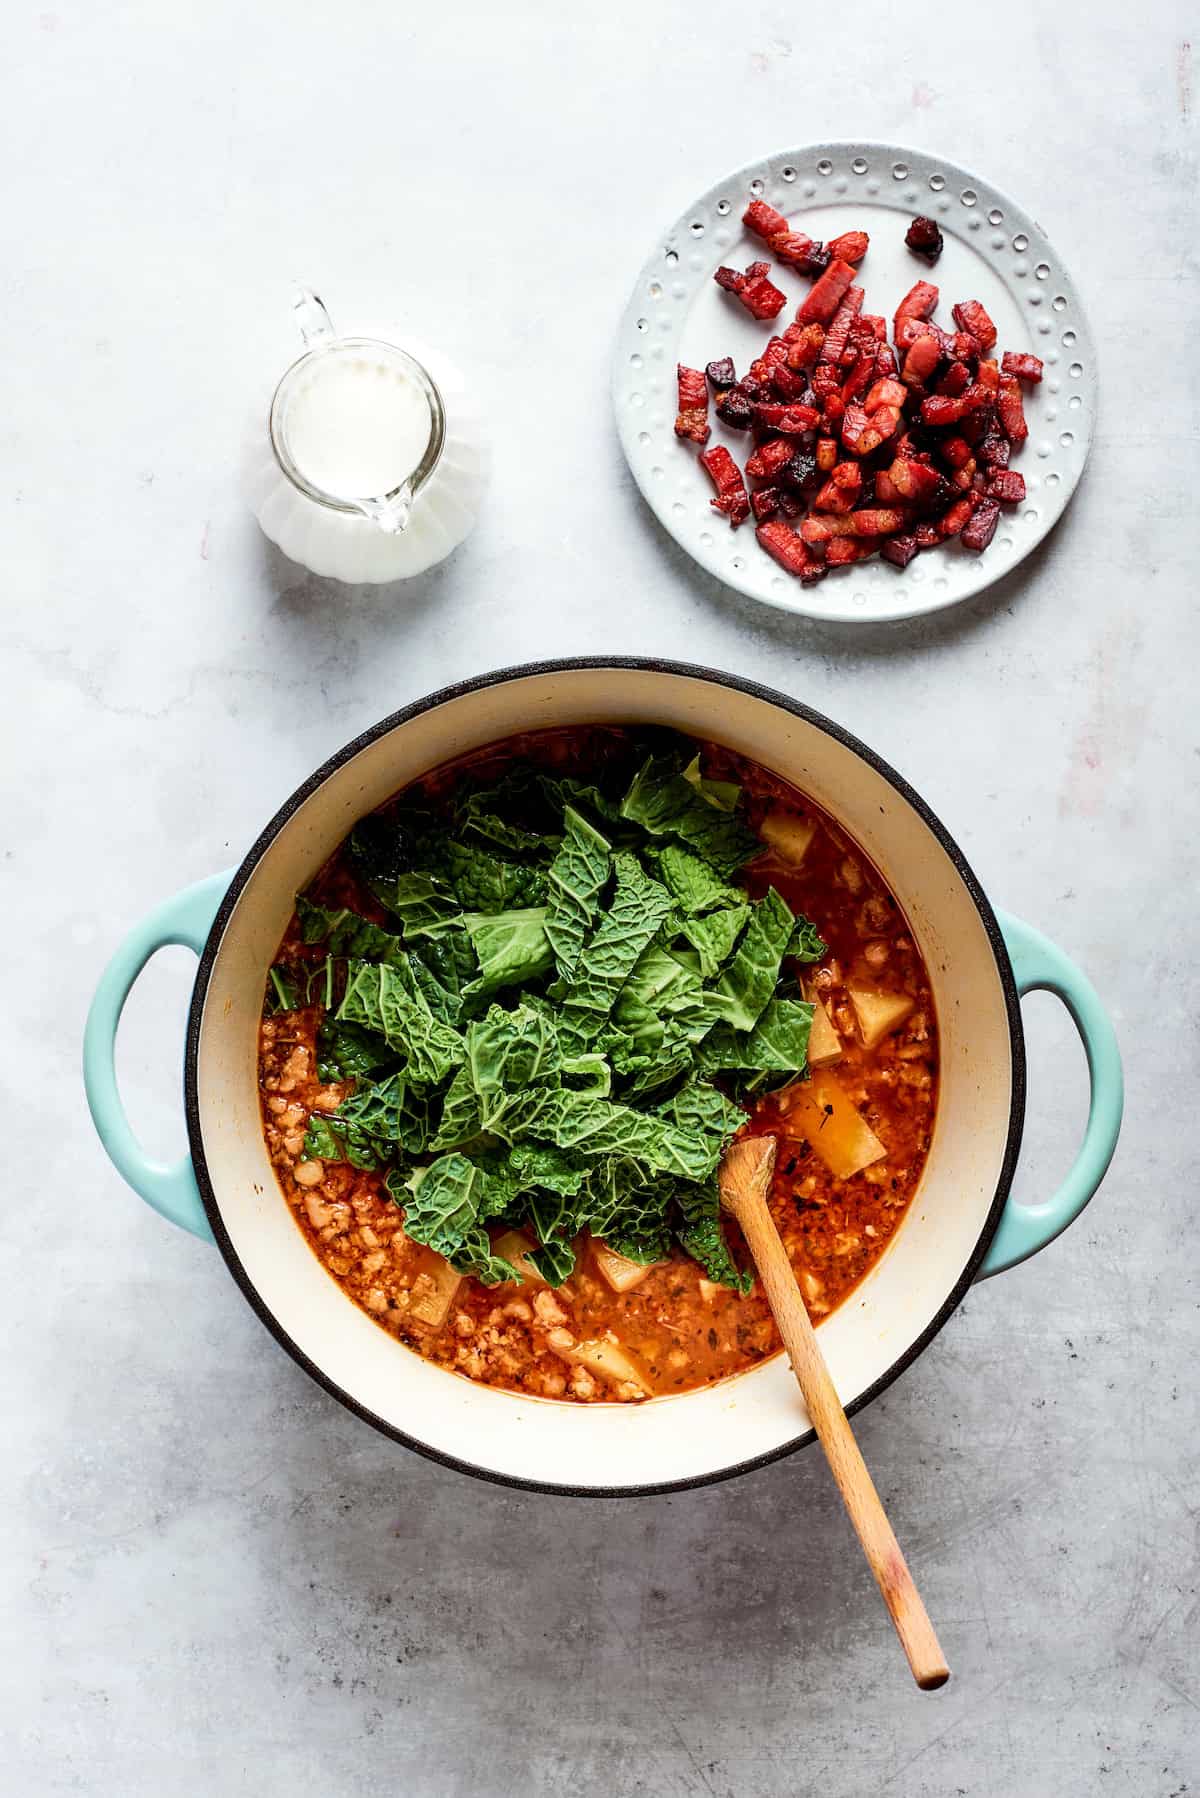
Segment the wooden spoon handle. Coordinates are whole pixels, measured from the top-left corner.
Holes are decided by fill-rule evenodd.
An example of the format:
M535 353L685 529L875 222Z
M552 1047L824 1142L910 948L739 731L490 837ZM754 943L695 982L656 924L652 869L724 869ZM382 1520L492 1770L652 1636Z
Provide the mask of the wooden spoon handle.
M784 1247L761 1192L743 1191L732 1208L744 1233L816 1431L851 1520L889 1612L919 1688L936 1689L949 1679L949 1671L936 1635L839 1400Z

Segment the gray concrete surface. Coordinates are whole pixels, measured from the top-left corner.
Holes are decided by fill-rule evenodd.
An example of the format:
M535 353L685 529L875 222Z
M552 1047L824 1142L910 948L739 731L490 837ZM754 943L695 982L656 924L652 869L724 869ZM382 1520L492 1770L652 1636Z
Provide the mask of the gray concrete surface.
M788 1798L1175 1798L1200 1789L1195 1116L1197 497L1195 13L1164 2L899 11L868 0L842 13L765 4L339 6L21 3L9 8L0 88L3 552L4 1298L1 1790L139 1798L217 1794ZM721 664L797 693L867 737L915 782L958 835L995 900L1045 927L1089 967L1119 1023L1130 1077L1126 1135L1107 1186L1079 1225L1034 1263L975 1292L926 1356L861 1421L860 1432L957 1674L939 1696L914 1693L819 1457L810 1453L735 1484L669 1498L584 1503L508 1493L439 1470L373 1436L309 1383L264 1334L213 1254L160 1223L123 1188L92 1140L76 1074L82 1017L99 967L126 925L159 897L235 858L295 782L363 725L442 681L538 653L663 652ZM606 351L626 288L657 228L720 172L771 146L852 134L930 145L986 174L1041 217L1080 281L1104 355L1104 418L1085 485L1057 536L1031 566L955 616L869 638L787 623L739 605L682 561L644 512L619 458L606 407ZM445 569L398 592L342 591L299 575L261 542L233 487L234 455L252 405L290 348L285 301L303 277L347 320L391 306L469 364L496 422L497 478L480 531ZM159 960L136 993L121 1049L129 1105L152 1146L181 1142L177 1084L188 959ZM1028 1004L1033 1083L1020 1193L1044 1194L1067 1164L1086 1104L1082 1057L1052 1000Z

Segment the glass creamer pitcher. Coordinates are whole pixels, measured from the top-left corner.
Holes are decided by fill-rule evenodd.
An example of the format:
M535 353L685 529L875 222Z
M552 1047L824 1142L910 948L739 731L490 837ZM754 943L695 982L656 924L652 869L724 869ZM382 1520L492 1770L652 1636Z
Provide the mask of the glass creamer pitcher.
M317 295L302 289L293 303L305 350L280 379L271 403L266 434L256 425L244 459L248 499L264 532L286 555L318 574L353 583L383 583L419 574L451 553L475 523L486 475L486 455L480 422L457 370L445 357L373 336L339 336Z

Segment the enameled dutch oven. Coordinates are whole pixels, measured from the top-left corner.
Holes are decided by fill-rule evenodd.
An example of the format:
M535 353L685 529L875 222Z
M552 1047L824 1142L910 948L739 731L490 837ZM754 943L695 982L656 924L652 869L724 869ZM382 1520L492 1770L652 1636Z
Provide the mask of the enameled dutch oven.
M475 1385L418 1357L351 1304L311 1252L280 1195L261 1135L255 1056L265 979L295 898L359 818L417 777L462 753L531 728L601 722L665 725L733 747L791 781L848 829L874 861L908 917L930 972L941 1031L941 1096L927 1169L902 1227L867 1279L821 1327L821 1342L846 1409L864 1406L928 1345L974 1280L1013 1266L1057 1237L1094 1195L1115 1149L1122 1111L1122 1074L1114 1033L1092 986L1060 950L1024 923L993 911L954 840L902 777L843 729L787 697L729 675L684 665L611 657L515 667L444 690L383 721L321 767L278 812L235 873L218 875L170 899L132 932L104 974L86 1027L85 1080L94 1122L111 1159L132 1187L166 1218L217 1244L242 1292L285 1349L345 1406L395 1440L457 1468L514 1485L579 1493L659 1491L716 1480L774 1460L813 1439L794 1380L781 1357L709 1389L640 1404L565 1405ZM128 991L151 955L166 944L186 944L200 956L187 1037L184 1087L191 1156L172 1168L150 1164L134 1139L120 1104L113 1064L114 1035ZM1023 1208L1008 1198L1023 1130L1025 1061L1019 999L1033 988L1058 993L1082 1035L1091 1077L1090 1114L1082 1146L1067 1180L1051 1199Z

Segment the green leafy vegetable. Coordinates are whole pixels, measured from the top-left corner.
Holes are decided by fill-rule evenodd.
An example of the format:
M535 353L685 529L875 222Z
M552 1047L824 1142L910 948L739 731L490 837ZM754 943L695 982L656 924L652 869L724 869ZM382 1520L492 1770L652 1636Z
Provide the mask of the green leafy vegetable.
M269 969L265 1009L268 1016L296 1009L301 1002L294 970L284 963L276 963Z
M354 874L388 914L388 925L306 894L296 901L300 935L324 960L272 968L268 1005L320 1004L316 1062L322 1080L353 1085L337 1111L310 1116L304 1154L384 1173L386 1190L404 1212L407 1234L490 1286L519 1278L515 1266L493 1253L490 1233L501 1221L535 1238L531 1261L554 1286L574 1272L577 1237L586 1229L635 1262L660 1261L677 1240L713 1280L747 1290L723 1235L715 1183L719 1158L746 1115L732 1094L794 1078L804 1070L812 1012L784 965L824 955L820 934L774 891L753 903L733 876L761 847L745 823L738 785L706 777L693 747L657 734L640 743L641 767L618 749L594 783L521 765L437 804L400 801L356 826L349 849Z
M761 847L757 838L733 813L721 811L708 802L678 768L678 757L650 758L635 778L621 805L621 816L639 824L653 836L670 836L710 864L718 874L728 877L755 855Z
M778 998L770 1000L751 1033L740 1032L727 1025L720 1026L711 1033L702 1046L700 1066L708 1073L751 1070L767 1072L791 1073L805 1065L813 1009L808 1002Z
M730 1252L721 1221L718 1193L715 1180L705 1185L679 1187L675 1196L683 1221L677 1235L681 1245L704 1269L709 1279L745 1294L753 1287L753 1273L740 1271Z
M401 938L347 909L329 910L300 895L295 903L303 941L307 944L324 944L330 954L336 957L374 961L395 961L403 958L405 951Z
M826 953L827 947L815 925L803 917L796 917L794 930L787 947L787 954L803 963L813 963L821 960Z
M740 789L736 783L717 781L704 777L701 772L699 753L682 771L684 777L708 803L717 809L729 813L735 812L740 798Z
M667 889L647 875L634 855L624 852L615 858L616 886L608 909L582 952L578 974L563 994L562 1027L566 1035L582 1044L594 1037L604 1024L620 990L646 947L672 908Z
M546 931L547 908L535 907L500 912L495 914L464 914L463 922L478 960L479 975L467 991L485 996L508 986L532 984L551 969L555 957Z
M735 954L717 981L715 989L724 1019L737 1030L751 1031L774 992L779 979L782 960L794 927L793 914L773 887L753 909Z
M346 990L337 1014L339 1021L359 1024L383 1037L389 1046L403 1056L414 1079L433 1086L442 1081L462 1059L462 1040L454 1030L433 1015L405 959L397 964L349 963Z
M577 811L568 805L563 812L565 831L562 844L549 869L550 898L545 927L561 980L565 982L574 978L585 941L595 917L598 898L609 877L611 862L609 842Z

